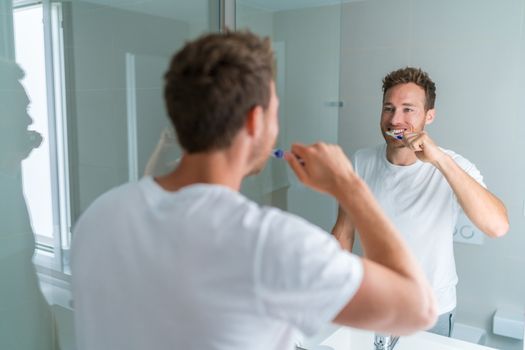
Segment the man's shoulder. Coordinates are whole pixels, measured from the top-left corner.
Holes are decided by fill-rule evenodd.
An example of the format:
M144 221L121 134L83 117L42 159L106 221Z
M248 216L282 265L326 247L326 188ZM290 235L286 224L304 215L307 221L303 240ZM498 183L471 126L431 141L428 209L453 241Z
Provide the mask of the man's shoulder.
M474 166L474 164L466 158L460 154L452 150L443 148L439 148L448 155L459 165L463 168L469 168L473 166Z
M315 224L296 214L273 207L263 206L261 209L261 226L268 229L268 237L275 242L290 242L296 240L305 241L322 237L331 236L325 230Z
M120 208L130 205L133 201L132 198L136 196L140 192L139 187L139 183L135 182L128 183L125 183L112 188L103 193L94 200L85 210L82 215L84 217L97 216L103 213L107 213L109 209L113 213Z
M129 182L121 184L110 189L104 193L94 202L109 203L116 201L126 201L130 197L136 196L140 192L141 182Z
M462 157L462 156L455 152L455 151L441 147L439 147L441 150L454 159L454 158L461 157Z

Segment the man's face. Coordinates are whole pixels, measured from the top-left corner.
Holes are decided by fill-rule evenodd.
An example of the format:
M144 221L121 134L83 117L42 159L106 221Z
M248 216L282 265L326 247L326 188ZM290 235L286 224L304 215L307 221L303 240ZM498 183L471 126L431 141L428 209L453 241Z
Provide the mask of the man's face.
M418 132L423 130L425 126L433 120L434 110L432 109L425 111L425 103L426 101L425 92L423 88L413 83L397 84L386 91L383 102L380 125L383 136L388 144L399 147L404 147L403 142L385 134L386 131L392 131L397 134L401 134L405 132Z
M270 101L267 109L264 113L263 119L264 129L258 142L259 142L254 149L253 153L254 165L253 169L249 174L255 174L260 172L264 167L270 155L275 144L279 129L278 120L278 111L279 101L277 96L274 82L272 81L270 85L271 93Z

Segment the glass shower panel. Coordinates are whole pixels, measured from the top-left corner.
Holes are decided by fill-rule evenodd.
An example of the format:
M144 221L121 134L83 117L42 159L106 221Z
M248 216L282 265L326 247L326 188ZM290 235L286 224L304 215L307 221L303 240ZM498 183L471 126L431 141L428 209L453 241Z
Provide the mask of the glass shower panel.
M209 8L209 1L179 1L175 2L160 0L144 2L130 1L83 1L72 3L70 11L71 19L69 56L74 62L69 92L72 96L72 107L74 121L76 164L76 191L77 205L74 216L81 212L102 192L121 183L139 178L144 174L146 163L153 152L163 129L169 129L162 95L162 76L173 53L183 45L185 41L207 31L216 30L218 11Z
M162 98L163 75L173 54L187 41L203 33L219 30L219 2L204 0L153 0L147 1L125 0L32 1L0 0L0 161L0 315L0 349L75 349L73 319L74 306L70 293L68 259L70 232L79 216L95 198L110 188L142 176L161 136L172 137ZM157 164L150 169L150 173L166 172L180 152L175 140L170 138L170 146L159 156ZM38 155L44 165L29 164ZM45 197L47 203L39 203Z
M236 28L249 30L271 38L276 57L277 69L276 83L280 102L280 135L278 139L277 146L286 150L295 142L310 144L319 141L337 144L337 133L340 104L339 99L340 18L341 14L341 1L311 1L305 2L287 1L236 0ZM335 222L337 207L335 201L328 197L312 191L299 184L295 176L288 168L284 161L277 159L270 159L267 167L260 175L246 180L242 191L248 196L265 204L271 204L301 215L328 230Z

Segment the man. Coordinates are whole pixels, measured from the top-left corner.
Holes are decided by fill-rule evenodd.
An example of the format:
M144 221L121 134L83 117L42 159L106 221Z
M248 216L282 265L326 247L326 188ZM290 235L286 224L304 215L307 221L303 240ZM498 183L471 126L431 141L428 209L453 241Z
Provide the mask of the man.
M394 223L421 264L435 292L438 302L439 319L432 332L447 336L451 334L455 314L457 278L453 252L453 233L458 214L462 210L478 228L491 237L503 236L509 228L506 210L502 202L487 190L481 175L474 165L458 154L438 147L423 129L435 119L435 85L426 73L419 69L407 67L390 73L383 79L383 104L380 127L386 143L375 148L359 150L354 157L355 171L368 185L389 217ZM345 210L340 207L337 221L332 231L343 247L351 250L354 242L354 230L360 231Z
M297 330L309 336L324 324L330 322L386 332L404 334L428 327L435 321L435 302L430 288L412 256L394 228L382 213L369 190L353 171L352 165L337 146L318 144L312 146L294 145L286 158L300 180L312 188L334 195L362 233L367 258L361 259L343 250L332 236L302 219L276 209L259 206L238 193L243 177L261 171L269 156L278 134L278 103L273 80L273 55L268 38L263 40L252 34L231 32L223 34L209 34L187 44L175 55L165 76L165 98L169 115L184 153L173 172L161 177L145 177L137 183L126 184L110 191L95 201L77 222L72 251L73 285L78 349L292 349Z

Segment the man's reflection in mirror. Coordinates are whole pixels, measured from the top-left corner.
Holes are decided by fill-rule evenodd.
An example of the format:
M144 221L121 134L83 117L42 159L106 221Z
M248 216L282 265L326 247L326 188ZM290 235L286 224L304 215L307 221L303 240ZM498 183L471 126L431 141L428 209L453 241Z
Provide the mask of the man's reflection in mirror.
M505 235L509 227L507 212L504 203L487 189L480 172L474 164L456 152L439 147L425 128L436 119L436 85L427 73L416 67L405 67L389 73L383 80L383 101L380 116L380 128L385 142L375 147L358 150L352 158L355 170L371 189L383 209L399 230L421 265L432 286L438 302L439 319L430 332L450 337L453 330L457 303L456 286L458 282L453 251L453 232L459 213L463 212L477 228L491 238ZM352 249L355 234L354 225L348 215L340 209L337 221L332 231L344 248Z
M27 111L30 101L20 81L24 77L24 73L15 62L0 59L0 213L0 349L35 350L55 349L54 323L50 309L40 289L35 267L32 261L35 248L35 242L30 217L24 197L21 170L21 162L28 157L32 150L40 146L42 138L38 132L29 130L32 120Z

